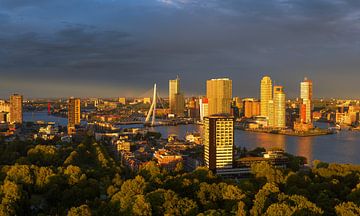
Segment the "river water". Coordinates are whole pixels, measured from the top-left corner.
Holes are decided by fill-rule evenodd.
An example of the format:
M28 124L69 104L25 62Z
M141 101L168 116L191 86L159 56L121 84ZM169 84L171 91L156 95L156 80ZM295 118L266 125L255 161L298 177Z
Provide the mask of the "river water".
M245 147L250 150L259 147L263 147L267 149L273 147L280 147L289 153L306 157L308 161L319 160L326 162L347 163L360 164L360 132L342 131L336 134L322 136L308 137L297 137L280 135L263 133L248 132L239 130L235 130L235 145L238 146ZM171 134L175 134L180 138L184 138L187 133L192 132L202 132L202 126L196 125L180 125L176 126L162 126L153 128L151 129L161 133L162 137L166 138ZM45 112L35 112L33 113L24 113L24 121L35 121L39 120L48 121L53 121L61 125L66 126L67 122L66 118L50 116ZM122 127L142 127L142 125L128 125ZM327 125L322 125L323 127L327 127Z

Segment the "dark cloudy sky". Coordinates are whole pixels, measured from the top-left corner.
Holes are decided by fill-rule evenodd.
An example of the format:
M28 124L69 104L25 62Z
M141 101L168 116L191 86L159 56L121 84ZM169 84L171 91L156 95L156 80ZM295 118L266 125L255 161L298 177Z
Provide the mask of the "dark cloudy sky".
M6 97L12 92L19 92L28 97L73 96L142 96L156 82L164 95L167 91L168 79L180 76L184 92L188 95L205 94L205 79L220 77L230 77L233 81L233 93L242 97L258 96L259 80L265 74L270 75L276 83L284 85L289 96L294 97L298 95L300 81L306 76L314 80L315 97L345 97L360 98L360 0L354 0L0 0L0 97Z

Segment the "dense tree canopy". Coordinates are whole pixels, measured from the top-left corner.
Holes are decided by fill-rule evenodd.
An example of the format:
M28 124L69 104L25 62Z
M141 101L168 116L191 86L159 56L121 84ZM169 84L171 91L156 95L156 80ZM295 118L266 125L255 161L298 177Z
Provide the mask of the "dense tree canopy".
M252 166L252 175L239 179L226 179L216 175L202 166L191 172L184 172L184 164L179 164L174 171L165 170L157 166L156 162L151 161L143 165L137 173L123 166L118 158L113 156L114 152L103 143L96 143L92 137L88 137L81 142L65 143L57 143L19 142L0 144L0 160L1 164L0 175L1 184L0 191L0 215L139 215L235 215L240 216L277 215L337 215L341 216L360 215L360 166L353 165L329 164L315 160L312 168L301 170L293 164L289 169L282 169L274 167L267 163L260 163ZM263 150L259 149L254 152Z

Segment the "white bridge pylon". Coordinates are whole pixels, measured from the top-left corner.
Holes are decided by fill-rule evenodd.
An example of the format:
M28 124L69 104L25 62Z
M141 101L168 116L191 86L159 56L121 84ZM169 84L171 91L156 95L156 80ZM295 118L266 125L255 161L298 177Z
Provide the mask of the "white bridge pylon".
M148 124L150 120L151 115L152 117L151 126L154 126L155 124L156 108L157 95L156 88L156 82L154 85L154 91L153 96L152 103L147 115L145 122L145 124Z

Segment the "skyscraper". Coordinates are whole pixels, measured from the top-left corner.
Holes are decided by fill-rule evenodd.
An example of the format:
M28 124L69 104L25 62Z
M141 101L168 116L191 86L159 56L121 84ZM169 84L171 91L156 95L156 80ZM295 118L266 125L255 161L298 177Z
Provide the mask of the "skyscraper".
M184 96L180 91L180 80L178 76L175 80L169 80L169 103L170 113L175 114L179 116L183 116L184 112L185 104Z
M274 104L274 127L279 128L285 128L286 126L286 113L285 115L286 107L286 97L284 92L284 88L281 86L274 86L274 100L273 98Z
M270 77L268 76L264 76L261 81L260 88L260 104L261 102L260 108L260 112L261 116L268 117L269 117L269 101L273 99L272 88L272 81Z
M23 96L18 94L14 94L10 96L10 123L17 123L22 124L23 120Z
M215 79L207 80L207 84L206 91L207 89L208 107L208 115L221 114L229 114L231 113L232 91L232 80L231 80L227 78L222 78L220 79Z
M205 98L201 98L200 101L200 121L203 121L205 116L206 118L208 115L208 99L204 97Z
M204 136L204 156L205 166L212 170L216 172L219 169L227 169L233 167L233 159L234 137L234 118L227 115L212 115L214 116L205 117L204 124L205 133Z
M76 131L76 126L79 125L80 125L81 118L80 117L81 111L80 109L81 103L79 98L73 98L73 97L68 100L68 134L70 135L75 133Z
M311 112L312 108L312 99L313 91L312 93L313 86L312 88L313 85L311 80L309 80L305 77L303 82L301 82L300 87L300 96L302 100L301 110L300 114L300 118L302 123L311 123L312 121L312 116Z

